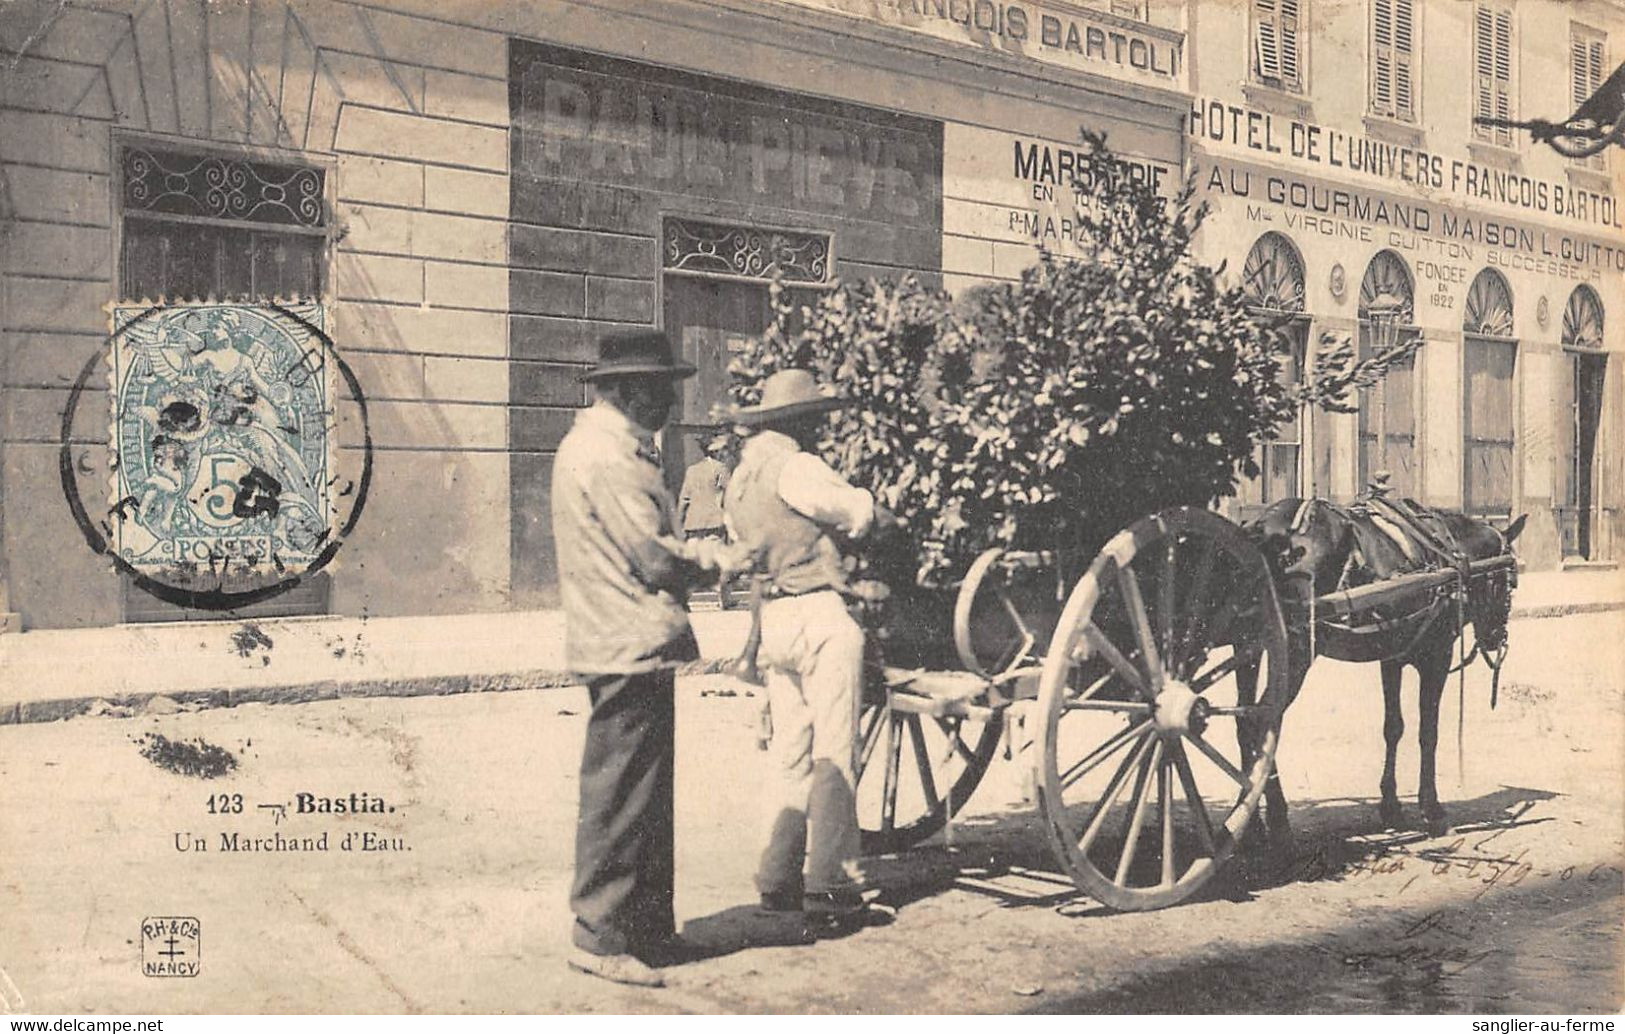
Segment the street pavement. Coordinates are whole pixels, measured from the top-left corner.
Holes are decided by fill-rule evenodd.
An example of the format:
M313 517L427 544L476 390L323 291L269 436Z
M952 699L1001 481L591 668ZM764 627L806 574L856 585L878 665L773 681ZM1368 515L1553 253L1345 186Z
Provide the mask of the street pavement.
M1202 899L1153 913L1113 914L1076 892L1050 857L1042 827L1020 794L1027 754L996 763L950 834L868 868L897 921L835 942L786 947L793 923L756 911L750 879L766 813L764 756L754 748L757 700L722 675L679 680L677 906L685 935L718 954L668 971L666 990L622 989L567 970L568 887L585 694L577 687L418 697L366 697L204 708L155 696L134 711L0 727L0 1004L12 1011L713 1012L1588 1012L1620 1009L1625 850L1624 612L1513 621L1499 708L1488 710L1488 674L1476 666L1465 680L1465 765L1455 755L1456 683L1445 694L1439 785L1455 829L1441 837L1382 829L1374 806L1383 753L1376 667L1320 662L1286 720L1278 763L1294 813L1293 857L1236 864ZM194 918L198 939L167 947L199 963L195 977L143 976L166 937L144 937L144 919ZM328 851L223 851L222 838L315 837L325 830ZM1415 794L1415 690L1408 680L1399 789ZM298 794L367 806L381 799L382 813L297 813ZM184 743L202 770L235 765L213 779L189 773Z
M543 688L566 686L562 612L544 610L412 617L329 617L136 625L0 634L0 724L54 720L80 713L135 713L156 702L226 706L255 702L277 703L364 696L410 696ZM1625 576L1615 568L1522 573L1514 598L1514 617L1557 616L1625 609ZM715 669L720 661L737 655L749 631L746 611L696 612L692 620L705 662L691 670Z

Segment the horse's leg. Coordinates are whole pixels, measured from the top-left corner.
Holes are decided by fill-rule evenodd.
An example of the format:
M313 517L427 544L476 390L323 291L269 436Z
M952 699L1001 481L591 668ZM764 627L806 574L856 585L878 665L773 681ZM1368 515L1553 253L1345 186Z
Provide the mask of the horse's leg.
M1256 702L1256 689L1260 669L1256 663L1239 665L1235 672L1238 704L1245 707ZM1236 733L1244 770L1250 770L1259 749L1258 739L1255 729L1246 721L1238 720ZM1250 852L1258 852L1263 850L1267 843L1265 823L1254 820L1243 835L1241 847ZM1272 773L1270 779L1273 785L1276 776Z
M1243 837L1243 847L1253 852L1264 847L1266 833L1268 846L1277 851L1289 850L1293 844L1287 804L1277 768L1273 766L1265 784L1263 821L1250 823ZM1238 704L1245 707L1256 702L1260 665L1254 664L1238 666L1235 676L1237 682ZM1260 750L1260 731L1247 721L1237 721L1237 738L1244 762L1243 769L1249 769ZM1303 671L1293 671L1293 690L1288 699L1294 698L1303 680Z
M1419 738L1420 760L1418 799L1429 834L1437 836L1447 831L1448 823L1445 812L1438 800L1436 780L1436 749L1438 740L1440 703L1448 676L1450 654L1448 646L1444 649L1432 649L1426 657L1419 660L1417 665L1420 677Z
M1381 661L1381 675L1384 705L1384 718L1383 731L1386 751L1384 769L1380 785L1381 792L1380 817L1386 828L1400 828L1403 823L1403 811L1396 792L1395 768L1397 747L1404 731L1400 694L1404 662L1392 660Z

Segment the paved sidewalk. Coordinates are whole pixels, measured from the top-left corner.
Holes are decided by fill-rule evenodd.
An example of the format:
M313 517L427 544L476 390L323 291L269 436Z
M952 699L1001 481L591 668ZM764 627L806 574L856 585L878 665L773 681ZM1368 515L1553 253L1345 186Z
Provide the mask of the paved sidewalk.
M183 708L365 696L441 695L569 685L572 681L564 669L561 614L558 610L442 616L375 618L304 618L34 631L0 636L0 724L49 721L77 714L161 713ZM1625 571L1589 569L1521 574L1513 612L1514 619L1544 618L1603 610L1625 609ZM704 611L692 615L705 670L738 654L748 630L748 613Z

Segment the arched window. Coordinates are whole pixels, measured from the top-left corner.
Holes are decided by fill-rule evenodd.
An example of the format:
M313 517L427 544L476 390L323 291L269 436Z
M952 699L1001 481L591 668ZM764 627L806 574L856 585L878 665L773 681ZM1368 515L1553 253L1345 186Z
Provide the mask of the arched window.
M1268 312L1303 313L1305 306L1305 272L1301 257L1290 241L1281 234L1272 231L1262 235L1249 251L1243 266L1243 292L1251 306Z
M1566 348L1589 349L1600 348L1602 344L1603 312L1600 301L1592 288L1582 284L1573 291L1565 308L1562 327L1562 343Z
M1500 273L1487 267L1478 274L1468 291L1463 318L1463 511L1480 516L1510 517L1513 504L1515 459L1515 423L1514 383L1518 344L1513 339L1513 302L1508 283Z
M1358 426L1359 441L1358 478L1362 487L1381 471L1388 474L1390 488L1398 495L1415 495L1417 480L1413 358L1391 366L1380 385L1360 391ZM1361 282L1358 307L1361 358L1383 355L1419 332L1413 324L1414 281L1402 257L1386 249L1373 257Z
M1604 522L1603 508L1599 505L1597 449L1607 357L1602 351L1604 315L1601 303L1592 287L1580 284L1571 294L1563 314L1562 333L1565 367L1560 387L1557 440L1561 445L1556 505L1563 555L1587 559L1602 559L1596 534Z
M1242 267L1242 290L1250 306L1257 314L1283 322L1291 344L1288 353L1282 356L1277 370L1283 383L1296 384L1302 379L1306 361L1309 322L1305 316L1305 269L1300 253L1284 235L1267 231L1250 248ZM1302 412L1277 429L1277 438L1261 445L1255 458L1261 472L1257 478L1244 481L1237 489L1242 519L1250 519L1268 505L1279 500L1312 494L1304 477L1305 430Z

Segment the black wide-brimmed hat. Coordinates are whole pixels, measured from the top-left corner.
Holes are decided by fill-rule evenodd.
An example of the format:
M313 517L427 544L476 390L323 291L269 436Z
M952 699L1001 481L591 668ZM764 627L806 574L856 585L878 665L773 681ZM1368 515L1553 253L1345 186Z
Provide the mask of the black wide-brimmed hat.
M579 377L580 382L593 382L612 377L634 375L664 375L675 380L693 376L697 371L693 365L673 358L670 341L663 332L650 330L606 335L599 340L599 364Z

